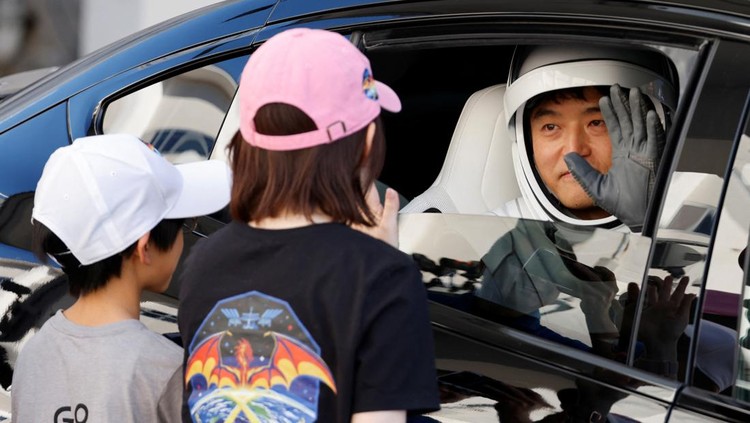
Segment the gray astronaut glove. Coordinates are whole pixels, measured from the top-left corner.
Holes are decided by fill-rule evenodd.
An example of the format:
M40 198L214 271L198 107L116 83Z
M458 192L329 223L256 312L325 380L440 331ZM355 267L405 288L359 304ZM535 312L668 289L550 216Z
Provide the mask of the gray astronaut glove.
M598 173L586 160L576 153L567 153L564 159L571 173L595 204L616 217L634 231L641 231L648 202L654 185L655 174L665 142L664 130L654 110L648 110L645 99L638 88L631 88L629 98L617 84L610 87L610 96L601 97L599 104L612 141L612 164L607 174Z

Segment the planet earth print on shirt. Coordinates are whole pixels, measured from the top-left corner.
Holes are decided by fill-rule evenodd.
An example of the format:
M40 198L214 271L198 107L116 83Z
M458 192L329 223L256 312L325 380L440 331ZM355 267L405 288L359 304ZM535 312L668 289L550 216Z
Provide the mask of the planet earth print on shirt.
M319 355L321 350L287 302L255 291L251 291L218 302L204 320L191 343L186 367L185 382L191 389L188 403L193 420L199 422L316 422L320 381L336 393L336 386L329 368Z

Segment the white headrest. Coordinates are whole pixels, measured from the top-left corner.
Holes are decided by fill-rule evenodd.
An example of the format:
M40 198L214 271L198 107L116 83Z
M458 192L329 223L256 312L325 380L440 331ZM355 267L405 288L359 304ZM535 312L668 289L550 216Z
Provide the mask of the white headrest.
M516 180L512 162L511 143L504 117L503 103L505 84L488 87L472 94L465 104L457 124L442 168L433 185L406 205L401 211L416 213L432 208L436 208L444 213L481 214L494 209L521 195Z

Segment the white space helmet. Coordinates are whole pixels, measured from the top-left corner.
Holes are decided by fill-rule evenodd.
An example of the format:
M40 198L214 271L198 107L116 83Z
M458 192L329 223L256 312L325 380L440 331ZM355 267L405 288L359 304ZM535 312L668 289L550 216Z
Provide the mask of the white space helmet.
M666 56L658 51L629 49L605 46L559 45L519 46L514 53L504 98L505 113L511 137L514 141L512 151L516 176L524 199L534 218L548 219L586 226L602 225L606 227L616 226L620 222L613 216L592 220L577 219L564 209L539 179L531 159L530 140L524 133L524 114L527 102L539 94L562 89L589 86L610 86L617 83L624 88L637 87L651 99L662 123L666 126L677 103L677 76L674 66Z

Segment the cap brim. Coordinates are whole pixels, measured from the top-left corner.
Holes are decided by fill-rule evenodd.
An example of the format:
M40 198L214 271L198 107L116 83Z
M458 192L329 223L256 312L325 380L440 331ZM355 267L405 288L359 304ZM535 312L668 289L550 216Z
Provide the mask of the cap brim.
M399 98L395 91L385 84L379 81L375 81L376 88L378 95L378 102L382 108L388 111L396 113L401 110L401 103Z
M224 162L216 160L205 161L176 165L183 178L183 184L182 191L177 202L165 216L165 218L186 218L200 216L216 212L222 209L229 203L232 179L230 169Z

